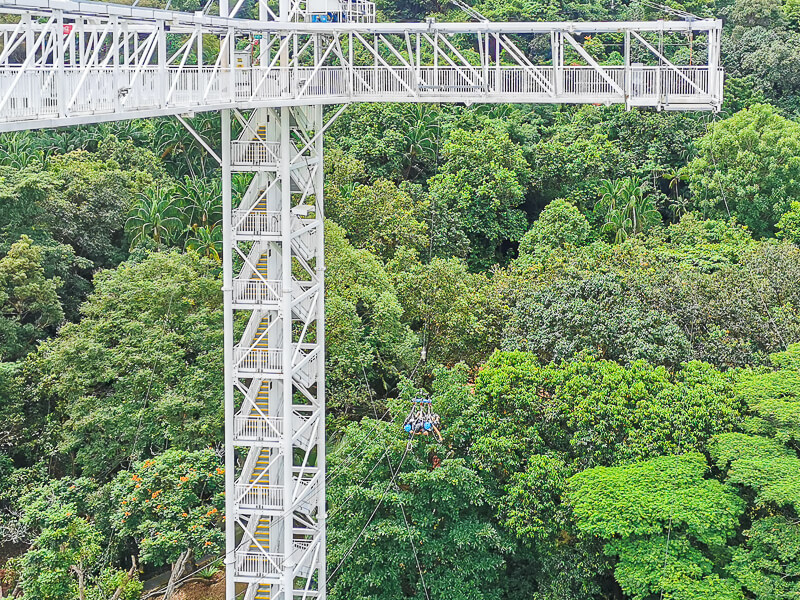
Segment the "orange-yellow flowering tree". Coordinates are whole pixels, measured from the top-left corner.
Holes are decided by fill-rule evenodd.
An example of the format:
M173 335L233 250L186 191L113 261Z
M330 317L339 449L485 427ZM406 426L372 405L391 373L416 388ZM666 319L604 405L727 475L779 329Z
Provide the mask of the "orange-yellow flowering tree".
M169 600L179 580L194 555L200 555L219 551L224 545L221 512L224 506L224 472L220 460L212 450L190 452L171 449L151 459L135 463L130 471L122 471L112 483L112 494L115 504L112 524L121 536L134 539L138 547L141 562L159 566L170 563L172 570L164 600Z

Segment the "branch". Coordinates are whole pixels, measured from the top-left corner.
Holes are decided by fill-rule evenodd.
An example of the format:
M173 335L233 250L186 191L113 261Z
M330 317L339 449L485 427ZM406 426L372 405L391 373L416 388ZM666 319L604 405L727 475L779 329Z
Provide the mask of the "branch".
M110 600L119 600L124 588L134 575L136 571L136 563L134 559L132 566L126 575L124 579L116 589Z

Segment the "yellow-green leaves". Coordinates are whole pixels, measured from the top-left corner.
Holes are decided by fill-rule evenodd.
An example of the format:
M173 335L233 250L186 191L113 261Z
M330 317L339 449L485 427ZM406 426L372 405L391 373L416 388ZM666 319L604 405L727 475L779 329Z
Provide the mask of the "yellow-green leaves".
M670 527L684 532L692 538L710 546L722 546L734 532L744 505L732 489L714 480L704 479L708 469L705 457L699 453L688 453L683 455L659 457L647 461L614 467L596 467L574 475L568 483L568 500L573 509L577 527L582 533L608 540L665 533Z

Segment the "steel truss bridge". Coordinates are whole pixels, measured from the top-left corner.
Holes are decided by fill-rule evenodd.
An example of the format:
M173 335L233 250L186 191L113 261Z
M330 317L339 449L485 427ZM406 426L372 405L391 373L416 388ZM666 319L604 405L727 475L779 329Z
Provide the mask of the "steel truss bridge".
M227 598L287 600L325 598L326 566L323 178L323 132L343 109L323 111L323 105L359 102L568 103L619 104L670 110L720 110L723 78L720 62L720 20L655 21L651 22L376 23L374 5L363 0L282 0L277 10L260 0L258 21L235 18L244 0L232 7L220 0L220 16L70 0L0 0L0 132L169 115L177 116L221 165L223 182L226 546ZM183 119L188 113L222 110L222 153L218 155ZM582 44L586 34L614 39L619 51L620 65L599 64ZM665 56L664 41L682 38L696 42L703 50L688 54L690 64L674 64ZM232 202L231 174L247 172L253 176L244 195ZM234 313L246 314L244 330L234 339ZM532 60L529 48L546 49L547 64Z

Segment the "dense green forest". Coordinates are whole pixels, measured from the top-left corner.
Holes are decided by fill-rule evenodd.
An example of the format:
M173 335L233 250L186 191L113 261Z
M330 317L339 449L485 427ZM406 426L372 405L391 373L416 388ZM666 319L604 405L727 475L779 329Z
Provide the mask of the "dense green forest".
M331 600L795 600L800 594L800 2L796 0L687 0L674 6L704 16L724 17L725 104L721 113L668 113L615 107L350 105L326 134L326 243L329 554ZM217 556L223 550L223 417L220 171L212 160L175 119L159 119L0 135L0 596L32 600L139 600L145 580L162 571L188 572L184 557ZM665 16L635 1L480 0L474 7L494 20L652 19ZM427 438L408 447L401 426L412 398L429 393L443 422L443 441ZM377 7L385 20L462 19L464 14L431 0L382 0ZM219 115L194 116L193 126L219 145ZM585 37L583 44L598 60L614 62L613 43ZM243 193L247 178L236 175L233 196Z

